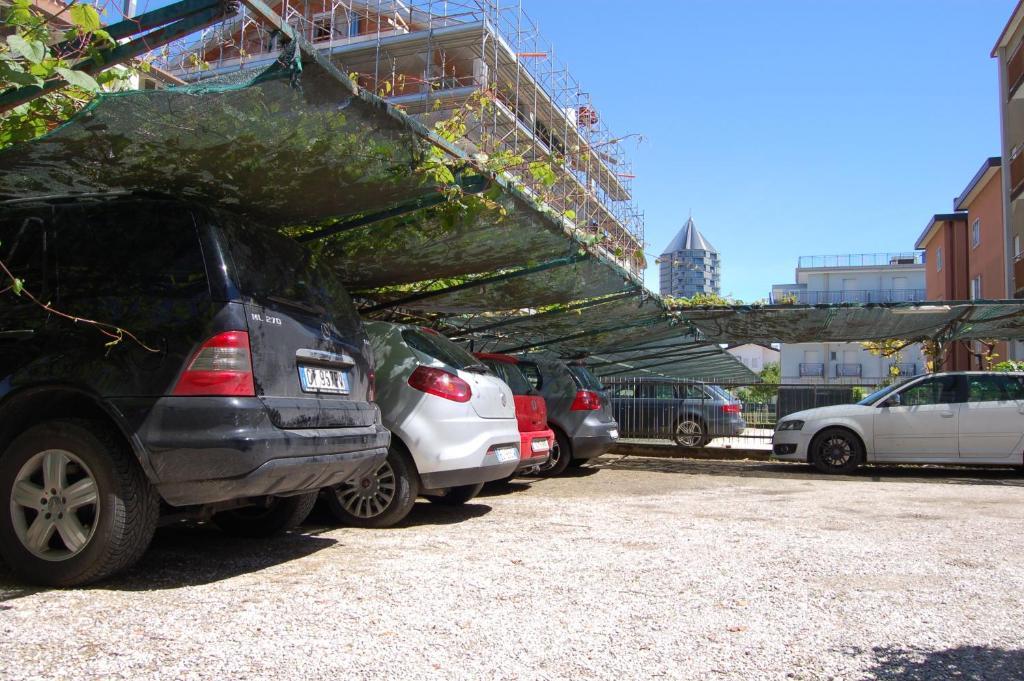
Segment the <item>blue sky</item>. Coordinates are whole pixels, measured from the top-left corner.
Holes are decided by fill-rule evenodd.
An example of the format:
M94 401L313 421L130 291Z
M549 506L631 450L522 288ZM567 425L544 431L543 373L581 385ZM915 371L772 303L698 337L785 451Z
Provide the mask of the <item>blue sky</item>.
M591 97L615 133L643 133L645 141L631 148L636 167L635 198L645 212L648 253L659 254L692 211L698 226L723 256L723 293L749 301L768 295L772 283L790 282L799 255L908 251L933 213L946 212L986 157L1000 153L996 62L988 56L1015 3L1011 0L668 0L656 4L601 0L524 0L523 6ZM657 291L657 268L649 254L648 285Z

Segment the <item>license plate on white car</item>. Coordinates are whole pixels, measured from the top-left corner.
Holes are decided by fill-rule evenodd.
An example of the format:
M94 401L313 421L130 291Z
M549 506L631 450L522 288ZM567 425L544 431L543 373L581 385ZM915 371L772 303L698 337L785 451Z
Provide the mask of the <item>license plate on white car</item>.
M299 365L299 374L301 387L304 392L322 392L340 394L349 394L350 388L349 371Z
M519 458L519 453L517 447L498 447L493 450L499 463L503 463L516 460Z
M611 438L616 439L620 436L617 429L609 430L609 434Z
M549 450L547 439L542 438L538 439L534 439L531 443L531 448L533 452L545 452Z

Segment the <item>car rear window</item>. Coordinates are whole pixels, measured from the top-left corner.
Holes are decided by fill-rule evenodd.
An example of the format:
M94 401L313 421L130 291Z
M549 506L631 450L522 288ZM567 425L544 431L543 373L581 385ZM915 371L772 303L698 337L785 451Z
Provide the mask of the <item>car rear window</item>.
M586 390L599 391L603 390L603 386L598 379L583 366L579 365L569 365L569 370L577 380L581 388Z
M409 328L401 330L403 339L409 347L440 361L458 370L481 365L481 361L462 348L440 334Z
M51 289L62 306L73 312L76 308L75 301L102 298L121 298L135 300L142 298L189 299L209 293L206 269L194 217L189 207L163 202L134 202L128 203L71 206L54 211L48 247L52 254L53 269Z
M291 239L259 225L252 225L228 215L219 214L218 219L227 237L227 244L234 266L233 279L243 297L251 299L255 302L274 302L320 316L329 315L340 328L349 329L358 328L360 323L349 294L318 255Z
M531 385L536 389L541 389L543 385L543 378L538 366L535 363L526 361L520 361L517 366Z
M505 382L511 389L514 395L530 395L533 391L533 387L518 367L513 364L490 359L482 360L491 370L495 374Z

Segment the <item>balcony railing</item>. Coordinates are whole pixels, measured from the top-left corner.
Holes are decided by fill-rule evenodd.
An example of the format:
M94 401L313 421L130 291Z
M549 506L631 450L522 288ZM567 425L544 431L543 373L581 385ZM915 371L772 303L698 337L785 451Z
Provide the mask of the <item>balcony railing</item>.
M835 369L835 373L836 377L860 377L862 374L862 365L858 363L859 364L836 364Z
M799 363L799 375L803 377L807 376L824 377L824 363Z
M915 363L895 363L890 365L890 369L896 369L899 376L914 376L919 374L922 367L920 367Z
M1024 152L1018 148L1016 155L1011 158L1010 165L1011 200L1017 199L1024 187Z
M819 305L849 303L892 303L925 301L927 292L923 289L878 289L873 290L814 291L792 290L780 290L771 294L770 299L771 304L794 304Z
M875 267L893 265L903 265L924 264L923 252L849 254L803 256L799 257L798 268L836 268L859 267Z
M1008 89L1006 95L1006 101L1012 99L1016 91L1024 79L1024 44L1021 44L1016 51L1010 58L1007 63L1007 79Z

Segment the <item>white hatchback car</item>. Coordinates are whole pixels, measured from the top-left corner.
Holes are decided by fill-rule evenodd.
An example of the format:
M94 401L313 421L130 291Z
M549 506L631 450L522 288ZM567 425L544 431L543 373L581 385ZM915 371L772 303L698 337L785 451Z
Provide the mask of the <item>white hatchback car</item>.
M773 456L778 459L809 462L824 473L850 472L862 463L919 463L1007 465L1024 465L1024 373L950 372L916 377L873 393L856 404L825 407L792 413L779 420L773 439Z
M326 499L338 521L359 527L386 527L401 521L410 511L420 494L437 503L457 505L471 500L488 481L506 478L517 469L520 459L520 437L511 389L479 360L440 334L417 326L377 322L364 323L375 357L376 401L381 410L383 425L393 433L387 459L379 468L354 481L324 491Z

